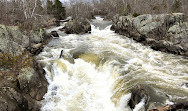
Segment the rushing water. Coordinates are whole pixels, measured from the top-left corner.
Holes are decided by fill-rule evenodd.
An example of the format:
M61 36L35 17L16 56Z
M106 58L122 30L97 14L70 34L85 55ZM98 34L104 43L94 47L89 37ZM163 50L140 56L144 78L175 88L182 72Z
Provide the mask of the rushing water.
M133 40L117 34L110 30L110 26L100 29L92 25L92 29L91 34L79 35L72 34L61 37L57 39L53 39L44 49L42 53L37 58L43 65L46 72L46 77L49 83L48 91L41 102L42 106L41 110L44 111L131 111L128 105L128 102L131 96L130 89L139 84L143 85L146 89L150 97L147 103L147 108L144 108L144 100L139 103L132 111L143 111L159 103L164 104L171 104L174 102L184 101L188 100L188 88L182 84L188 83L188 59L183 57L152 50L150 47L137 43ZM60 51L64 49L64 58L59 59ZM104 23L101 19L94 20L95 24Z

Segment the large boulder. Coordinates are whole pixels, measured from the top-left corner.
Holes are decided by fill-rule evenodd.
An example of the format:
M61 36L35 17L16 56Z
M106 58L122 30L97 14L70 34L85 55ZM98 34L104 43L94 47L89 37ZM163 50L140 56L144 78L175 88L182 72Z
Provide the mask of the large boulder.
M44 72L43 69L40 68L36 62L34 65L33 63L33 67L23 67L19 73L17 74L14 72L10 70L3 73L0 72L0 111L38 111L40 110L40 106L39 101L41 101L42 100L44 95L47 91L47 86L48 84L46 79L45 78Z
M60 30L64 30L66 34L82 34L87 33L91 31L91 27L90 23L87 19L79 18L81 19L77 19L71 20L65 24L65 27L62 27L64 28Z
M33 48L31 47L33 46L29 47L29 44L34 45L39 43L43 43L44 44L48 42L46 41L49 41L51 37L49 34L48 35L44 29L39 29L34 31L30 31L29 35L27 32L23 31L21 31L20 27L16 26L9 26L1 25L0 23L0 51L3 52L9 51L12 52L16 52L20 50L20 47L22 50L27 49L29 51ZM30 42L29 40L30 38Z
M33 68L29 67L27 68L23 68L20 72L18 76L18 78L19 86L22 91L23 92L30 95L33 99L40 100L42 100L43 96L47 91L46 86L47 88L47 83L44 77L44 76L39 73L36 72Z
M172 53L181 55L188 56L188 43L187 45L188 39L188 22L186 22L186 18L184 14L182 13L175 13L171 14L166 14L152 15L148 14L142 15L135 17L128 15L130 16L117 16L119 15L114 16L113 21L114 23L111 29L118 33L134 39L139 42L141 42L145 44L150 45L153 49Z

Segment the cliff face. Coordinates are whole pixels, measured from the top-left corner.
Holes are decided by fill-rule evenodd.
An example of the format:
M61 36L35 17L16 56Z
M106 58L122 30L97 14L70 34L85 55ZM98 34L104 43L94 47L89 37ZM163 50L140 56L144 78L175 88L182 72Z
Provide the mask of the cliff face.
M188 56L188 22L185 20L187 19L185 15L181 13L175 13L171 14L166 14L152 15L148 14L142 15L136 17L128 16L114 16L113 20L113 24L111 29L115 31L117 33L124 35L137 41L145 44L151 46L153 49L180 55L187 56Z

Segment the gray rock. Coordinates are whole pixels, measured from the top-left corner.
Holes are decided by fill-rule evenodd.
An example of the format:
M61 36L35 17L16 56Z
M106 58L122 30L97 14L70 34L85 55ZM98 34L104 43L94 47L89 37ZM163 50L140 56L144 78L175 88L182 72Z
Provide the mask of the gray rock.
M16 71L10 68L10 69L2 69L0 72L0 111L38 111L40 110L40 106L39 101L43 99L44 94L47 92L47 86L48 84L46 79L45 78L43 67L40 67L36 61L33 62L35 63L31 63L31 66L23 66L22 69L16 70ZM0 25L0 53L2 54L7 51L10 51L10 53L19 51L19 48L30 51L30 53L35 54L37 54L41 52L43 48L43 45L47 43L50 39L51 37L45 31L41 29L37 31L31 31L29 35L31 38L31 47L27 47L29 46L29 39L28 35L25 35L25 32L20 31L19 27L15 26L8 26Z
M86 19L81 18L79 19L71 20L64 25L66 26L62 29L60 30L64 30L66 34L82 34L87 33L91 31L91 27L90 22Z
M47 91L47 86L48 84L44 76L44 72L42 68L38 66L38 63L34 63L35 69L31 67L28 67L22 68L18 75L11 71L6 74L1 74L0 72L0 111L36 111L40 110L40 108L39 101L42 100L44 95ZM37 73L36 71L37 69Z
M141 42L147 45L150 45L153 49L172 53L187 56L188 50L188 24L185 20L185 15L181 13L174 13L172 14L166 14L152 15L148 14L142 15L136 17L128 16L114 16L113 20L114 24L113 24L111 29L115 31L115 32L132 38L139 42Z
M27 111L29 110L28 106L28 102L21 93L14 89L15 88L7 87L1 87L0 90L0 110L3 111Z
M20 89L25 93L31 94L29 95L34 99L38 100L42 100L43 96L47 91L46 86L47 88L47 83L44 81L43 80L33 68L27 67L29 68L23 68L19 74L18 76L19 86L20 84Z
M47 43L45 42L50 40L51 36L44 31L46 30L41 29L37 31L31 31L29 35L27 35L26 36L26 32L22 32L19 28L18 26L9 26L1 25L0 23L0 48L1 52L5 52L9 50L11 52L15 52L19 51L20 47L22 50L27 49L28 51L32 50L29 48L29 37L30 35L31 42L30 40L31 44L36 44L41 43L46 44L44 43Z

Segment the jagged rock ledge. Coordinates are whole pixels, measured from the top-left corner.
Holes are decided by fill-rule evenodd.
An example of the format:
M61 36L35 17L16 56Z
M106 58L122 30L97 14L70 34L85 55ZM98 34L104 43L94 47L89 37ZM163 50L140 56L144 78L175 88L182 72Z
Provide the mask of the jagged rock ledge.
M186 15L182 13L174 13L172 14L162 14L154 15L148 14L142 15L135 17L128 15L130 16L117 16L119 15L114 16L113 20L113 24L110 30L114 30L115 32L126 36L144 44L147 45L151 46L153 49L165 52L168 52L188 57L188 24Z
M14 63L6 63L9 64L13 64L13 65L13 67L5 68L7 67L3 66L7 64L0 64L0 111L39 111L41 106L40 105L39 100L40 102L43 98L44 94L46 94L47 90L48 83L45 77L45 72L42 67L40 63L38 63L35 59L35 55L39 54L42 50L45 44L46 44L51 40L51 36L44 31L46 30L40 29L36 31L31 31L28 36L25 32L21 31L19 27L15 26L10 26L0 25L0 55L4 55L0 57L1 62L4 61L2 57L10 59L5 60L8 62L9 60L16 60L8 58L10 57L6 57L7 52L11 53L13 52L19 54L21 48L24 54L28 50L29 54L23 55L21 58L17 57L17 59L22 59L24 58L33 59L31 60L24 59L27 61L22 61L23 63L18 64ZM26 62L30 60L29 65L21 67L18 66L14 66L15 64L18 65L25 64L24 62ZM17 70L13 70L16 68L13 68L18 67L22 69ZM31 58L30 58L26 56L30 56L31 54ZM29 42L29 37L30 35L30 40ZM10 56L13 57L15 56Z

